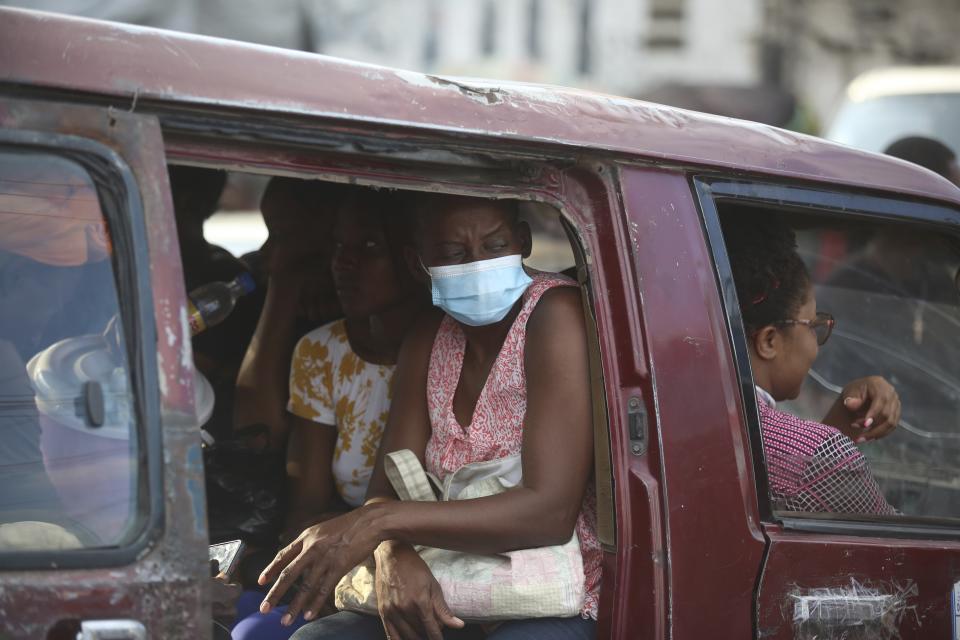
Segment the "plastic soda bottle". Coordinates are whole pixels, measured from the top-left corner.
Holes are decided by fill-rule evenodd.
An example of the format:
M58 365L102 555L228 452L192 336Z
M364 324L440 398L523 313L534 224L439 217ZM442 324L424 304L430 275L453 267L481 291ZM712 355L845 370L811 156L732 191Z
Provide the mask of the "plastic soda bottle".
M187 302L188 319L192 336L196 335L222 322L233 310L239 298L252 292L257 287L250 273L244 272L229 282L213 282L200 286L189 293Z

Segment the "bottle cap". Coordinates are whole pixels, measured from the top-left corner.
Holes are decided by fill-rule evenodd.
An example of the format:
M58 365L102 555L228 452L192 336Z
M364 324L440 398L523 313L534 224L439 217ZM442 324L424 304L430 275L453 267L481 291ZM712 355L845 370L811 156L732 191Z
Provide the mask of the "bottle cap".
M256 289L256 283L252 276L249 272L243 271L245 272L240 273L235 280L240 286L244 294L248 294L252 292Z

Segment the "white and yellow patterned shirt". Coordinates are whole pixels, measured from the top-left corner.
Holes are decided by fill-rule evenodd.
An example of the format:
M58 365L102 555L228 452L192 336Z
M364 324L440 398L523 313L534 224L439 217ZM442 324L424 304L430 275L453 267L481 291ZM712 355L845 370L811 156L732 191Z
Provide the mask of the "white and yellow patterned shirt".
M344 320L339 320L313 330L300 339L295 349L291 367L288 410L293 414L315 422L335 426L337 433L332 469L337 491L346 503L355 507L363 502L390 407L391 382L394 366L367 363L354 353L349 344Z

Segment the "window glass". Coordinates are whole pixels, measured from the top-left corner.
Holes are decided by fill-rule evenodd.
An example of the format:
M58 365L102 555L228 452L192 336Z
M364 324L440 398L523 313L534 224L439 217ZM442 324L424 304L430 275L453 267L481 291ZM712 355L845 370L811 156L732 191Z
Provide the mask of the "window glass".
M831 312L838 320L828 343L821 350L793 407L810 418L822 413L847 381L869 375L882 375L896 388L902 403L902 420L892 435L860 446L887 500L905 515L960 518L960 296L956 280L960 267L960 243L956 238L898 225L859 225L846 228L818 226L799 231L798 241L816 288L818 308Z
M739 215L775 218L795 233L798 254L806 268L815 296L817 317L831 313L835 322L825 342L817 350L796 398L768 398L758 391L765 462L775 512L833 514L837 517L894 516L960 518L960 292L957 285L960 268L960 239L915 226L866 222L842 222L832 218L727 205L720 208L731 265L738 263L730 239L731 222ZM903 406L899 426L886 437L857 443L862 426L848 423L839 430L825 423L846 384L870 376L881 376L895 388ZM784 277L770 274L768 291L747 300L745 304L769 304ZM798 327L792 317L777 328L786 331L813 330L812 341L823 340L825 326ZM755 335L743 314L755 380L759 380ZM762 257L749 263L762 269ZM738 282L738 298L744 295Z
M130 379L113 268L111 240L92 178L81 165L56 155L0 149L0 487L0 552L120 545L136 529L138 470L137 442Z

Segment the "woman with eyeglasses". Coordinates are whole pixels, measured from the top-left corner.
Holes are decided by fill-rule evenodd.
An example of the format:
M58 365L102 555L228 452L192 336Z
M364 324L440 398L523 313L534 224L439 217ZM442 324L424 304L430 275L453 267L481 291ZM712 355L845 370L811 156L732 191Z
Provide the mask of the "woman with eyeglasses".
M818 312L812 283L797 250L794 232L771 214L740 212L725 219L724 234L745 328L760 414L762 437L771 495L776 509L790 511L877 514L896 514L896 510L887 502L856 444L885 436L895 428L900 418L900 399L891 384L877 375L848 382L821 423L804 420L777 409L776 402L796 398L821 346L825 344L836 322L829 313Z

